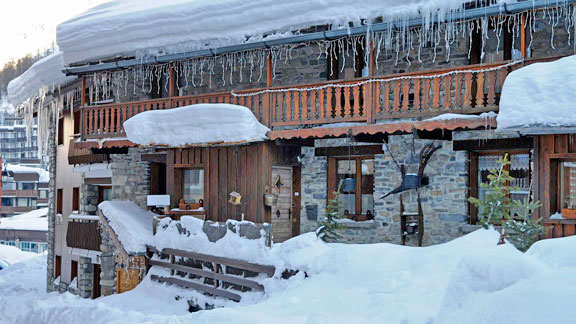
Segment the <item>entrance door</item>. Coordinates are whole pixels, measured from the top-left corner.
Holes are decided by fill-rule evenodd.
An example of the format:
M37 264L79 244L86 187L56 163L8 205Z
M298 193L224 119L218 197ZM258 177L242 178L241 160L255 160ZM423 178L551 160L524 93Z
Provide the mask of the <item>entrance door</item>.
M293 214L292 205L293 186L292 167L272 167L272 192L278 194L278 200L277 205L272 207L271 223L272 227L273 242L277 243L285 241L293 236L292 227Z

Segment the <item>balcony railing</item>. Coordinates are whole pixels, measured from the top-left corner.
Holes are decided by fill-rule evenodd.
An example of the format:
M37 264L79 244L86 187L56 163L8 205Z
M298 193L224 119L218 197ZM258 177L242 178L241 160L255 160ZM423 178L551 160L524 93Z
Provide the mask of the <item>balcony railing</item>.
M39 195L37 190L3 190L1 194L2 197L32 197L30 198L37 197Z
M104 138L125 136L122 123L134 115L145 111L169 109L199 103L228 103L241 105L250 108L260 122L269 127L327 124L345 122L359 122L374 123L380 120L396 118L430 117L446 113L456 113L469 114L498 110L501 89L506 77L510 71L520 67L526 63L508 64L501 63L468 66L446 69L390 75L384 77L364 78L351 81L339 81L300 85L292 87L277 87L239 91L234 95L230 92L224 92L192 96L176 97L134 102L109 104L82 108L82 134L84 138Z

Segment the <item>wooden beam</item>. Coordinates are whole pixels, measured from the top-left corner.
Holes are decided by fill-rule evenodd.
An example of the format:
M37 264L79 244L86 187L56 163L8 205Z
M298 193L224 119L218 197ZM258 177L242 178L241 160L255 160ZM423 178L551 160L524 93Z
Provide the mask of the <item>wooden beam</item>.
M202 284L194 282L171 277L163 277L155 275L151 275L151 279L157 281L161 283L166 283L175 284L183 287L190 288L196 290L216 296L222 297L238 302L241 300L241 296L237 294L224 290L219 289Z
M268 55L267 60L267 87L272 87L273 81L273 75L272 56L271 51Z
M86 106L86 76L83 75L81 81L81 105L82 107Z
M169 93L169 97L174 97L175 95L175 84L174 69L174 65L171 63L169 66L169 89L168 87Z
M526 137L521 137L519 138L501 139L485 140L481 139L473 140L462 140L453 142L453 151L496 151L508 150L531 149L533 145L532 138Z
M147 162L162 163L166 163L166 152L162 152L164 153L156 153L142 154L141 156L141 160Z
M255 281L247 279L215 272L202 270L197 268L194 268L178 264L174 264L155 260L150 260L149 264L153 266L157 266L191 274L203 277L209 278L242 286L250 288L261 291L264 291L264 286Z
M315 149L315 156L347 156L350 149L346 146L341 147L319 147ZM384 154L382 147L382 145L364 145L360 146L352 146L351 152L355 155L365 155Z
M521 28L520 33L521 31L520 38L521 54L522 58L526 58L527 57L526 38L526 15L523 14L521 17Z

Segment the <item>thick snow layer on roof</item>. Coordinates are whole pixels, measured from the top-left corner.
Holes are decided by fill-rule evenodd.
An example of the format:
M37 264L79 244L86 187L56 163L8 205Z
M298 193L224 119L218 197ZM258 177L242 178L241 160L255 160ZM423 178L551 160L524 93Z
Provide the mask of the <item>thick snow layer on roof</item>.
M43 208L35 210L22 214L9 217L0 218L0 229L20 230L41 231L48 231L48 219L47 221L48 208Z
M287 1L267 0L116 0L95 7L59 25L57 32L57 42L64 55L65 64L80 62L120 55L137 56L180 53L187 51L233 45L261 40L263 35L270 37L289 34L293 31L317 25L332 24L336 27L346 28L349 21L359 25L361 20L382 17L384 22L418 17L422 15L428 22L437 12L442 18L469 0L365 0L361 1L345 0L293 0ZM498 0L502 2L511 0Z
M270 130L258 122L251 110L242 106L226 104L198 104L173 109L148 111L138 114L124 122L124 126L128 139L134 143L142 145L160 145L181 146L198 144L250 142L267 140L266 133Z
M33 64L28 70L21 75L10 82L7 87L9 99L14 106L18 106L29 98L38 95L43 88L61 85L65 84L77 77L71 76L67 77L62 71L64 67L63 57L61 51L57 51Z
M537 63L526 66L513 72L508 75L503 86L498 117L498 129L540 127L557 127L576 126L576 54L551 62Z
M145 210L139 207L134 203L130 201L105 201L97 205L113 230L126 251L130 254L137 254L146 252L146 245L151 241L152 235L154 213Z
M48 171L41 168L37 168L24 166L15 164L6 164L5 170L9 172L11 172L15 174L23 174L34 173L38 174L39 178L38 182L44 183L45 182L49 182L49 173Z

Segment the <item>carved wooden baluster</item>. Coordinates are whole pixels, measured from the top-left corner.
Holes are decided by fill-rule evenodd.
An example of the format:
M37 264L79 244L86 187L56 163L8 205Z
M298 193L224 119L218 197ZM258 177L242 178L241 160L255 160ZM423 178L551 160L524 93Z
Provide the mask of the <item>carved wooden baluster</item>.
M424 79L423 80L423 85L422 89L423 95L423 100L421 106L422 106L421 111L425 111L430 110L430 79L426 78Z
M487 106L495 105L496 103L495 87L496 85L496 72L494 71L488 71L487 74L488 91L486 105L487 103Z
M104 133L108 133L109 132L110 116L112 108L113 107L106 107L104 112L105 116Z
M378 114L382 112L381 95L381 83L376 81L373 85L374 92L373 95L373 101L375 104L375 113ZM366 109L371 109L369 101L367 104L365 101L365 105Z
M328 119L332 118L332 117L334 114L332 105L333 92L333 88L329 88L326 88L325 95L326 100L325 111L325 118Z
M129 106L126 106L126 105L122 107L122 121L121 119L122 125L121 132L124 133L123 124L127 119L127 112L129 108Z
M461 89L462 81L462 74L458 73L454 76L455 91L454 102L454 107L456 108L460 108L462 107L461 102L461 93L462 87Z
M295 91L292 96L293 98L293 105L294 121L300 121L300 93L299 91Z
M341 118L342 116L342 90L343 89L335 87L337 88L334 88L334 99L336 104L335 107L335 118Z
M415 78L414 80L413 78L414 86L414 102L413 107L414 111L420 111L420 93L421 79Z
M472 73L466 73L464 77L465 83L465 90L464 97L463 106L467 108L472 106Z
M400 108L400 81L398 80L390 82L392 87L393 87L393 107L392 107L394 112L399 112Z
M282 92L278 92L276 95L277 106L277 110L276 121L277 122L285 121L286 114L284 109L284 105L283 101L284 97L284 93Z
M403 83L402 90L403 95L402 106L402 110L404 111L408 111L409 109L409 97L411 81L410 79L405 79L401 82Z
M358 86L354 86L352 90L353 90L353 109L352 113L354 117L356 117L360 116L360 92L362 86L360 85L356 85ZM364 110L364 115L366 115L366 113Z
M478 72L477 75L477 82L476 101L476 107L479 107L484 105L483 99L484 97L484 81L485 75L484 77L484 72Z
M286 116L286 120L284 121L288 122L293 120L293 115L292 96L292 92L288 91L289 92L285 92L286 97L285 100L285 104L286 108L285 110Z
M311 90L310 93L310 119L316 121L318 118L318 113L316 103L317 90Z
M384 85L383 94L383 112L387 113L385 114L390 114L391 111L390 106L390 82L384 81L383 87Z
M351 99L350 95L351 91L350 87L345 87L344 89L343 87L344 95L344 113L343 117L346 118L347 118L351 117L351 107L350 103Z
M451 92L452 82L452 78L450 75L446 75L445 77L444 75L444 108L448 110L450 109L451 105L451 101L452 97Z
M98 133L103 133L104 127L104 110L101 106L99 109L99 122Z
M439 108L440 102L440 79L439 77L435 77L432 82L433 84L433 89L432 108L435 110Z
M81 135L85 135L89 134L88 124L89 112L86 108L80 108L83 110L81 110L83 130L83 134Z
M301 92L300 91L302 103L302 119L303 121L307 121L309 119L308 112L308 92L309 91L305 90Z

